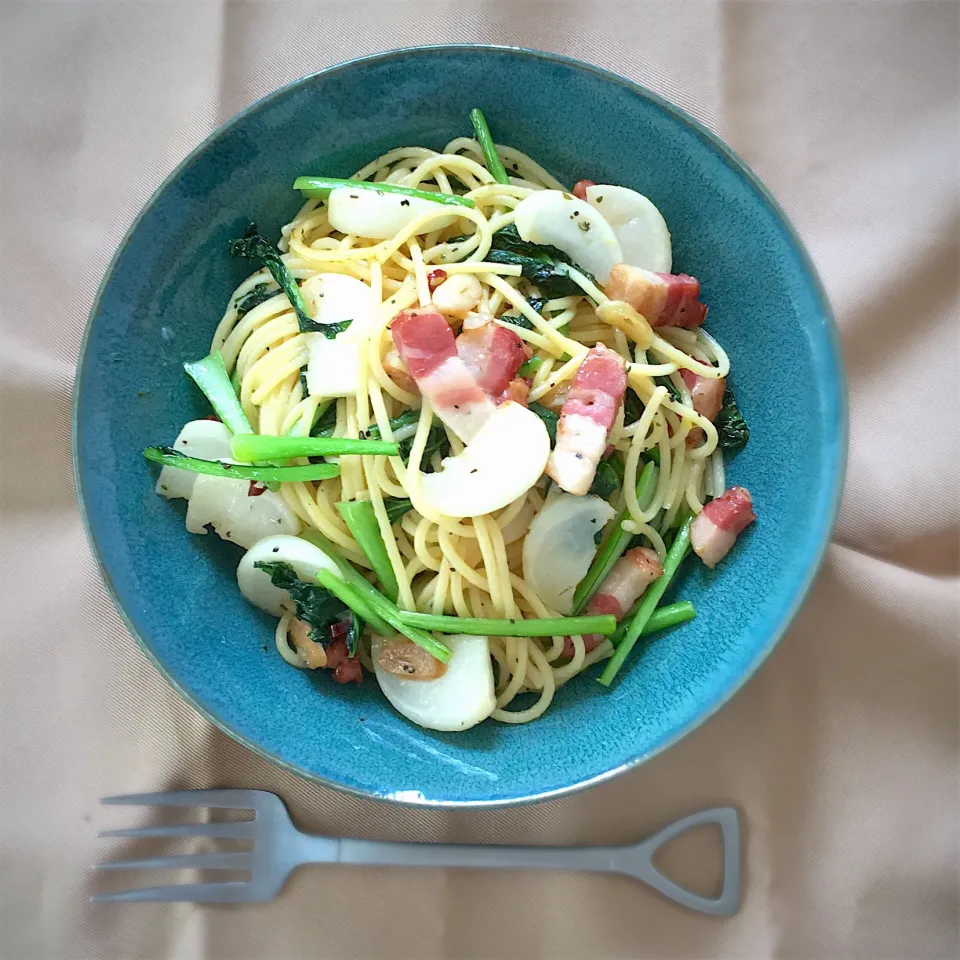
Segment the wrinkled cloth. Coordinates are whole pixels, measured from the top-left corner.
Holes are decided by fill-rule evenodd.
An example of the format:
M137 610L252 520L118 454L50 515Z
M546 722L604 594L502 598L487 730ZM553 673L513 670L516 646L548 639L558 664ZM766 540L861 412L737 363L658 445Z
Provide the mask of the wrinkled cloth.
M350 3L36 2L0 6L0 210L2 291L2 660L0 664L0 954L7 960L208 960L508 958L743 958L906 959L958 957L958 326L958 10L953 2L691 2L359 0ZM554 803L488 812L397 809L312 785L271 766L220 733L182 702L135 646L105 593L84 537L73 492L69 432L71 387L83 328L97 286L123 233L159 182L210 130L259 96L299 76L356 55L413 44L450 41L516 44L571 54L640 81L696 115L744 157L784 205L815 259L837 314L849 374L851 431L847 486L832 546L807 603L775 653L729 705L671 750L615 781ZM87 898L104 883L88 871L94 861L141 848L95 840L96 830L118 825L117 813L96 803L105 794L210 784L277 790L306 829L384 839L575 844L627 842L695 809L724 802L741 808L746 834L743 909L726 921L689 913L630 880L578 874L315 868L299 872L277 902L245 907L93 906ZM719 875L719 844L694 834L664 851L665 871L707 892Z

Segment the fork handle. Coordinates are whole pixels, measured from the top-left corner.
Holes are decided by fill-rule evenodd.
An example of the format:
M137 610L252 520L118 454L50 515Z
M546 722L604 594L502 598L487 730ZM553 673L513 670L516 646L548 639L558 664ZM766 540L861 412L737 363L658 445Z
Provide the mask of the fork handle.
M382 842L358 839L309 838L317 845L315 858L306 850L305 860L361 865L515 869L560 869L620 874L630 876L647 884L668 898L692 910L716 916L730 916L738 910L740 898L740 834L738 813L734 807L718 807L700 811L679 819L637 844L617 847L565 847ZM682 887L661 873L653 864L653 856L660 847L685 831L704 824L720 826L723 845L723 877L721 893L715 898L704 897Z
M344 838L339 841L339 862L347 864L389 866L416 866L512 869L565 869L607 872L616 870L613 863L616 848L567 847L384 842Z

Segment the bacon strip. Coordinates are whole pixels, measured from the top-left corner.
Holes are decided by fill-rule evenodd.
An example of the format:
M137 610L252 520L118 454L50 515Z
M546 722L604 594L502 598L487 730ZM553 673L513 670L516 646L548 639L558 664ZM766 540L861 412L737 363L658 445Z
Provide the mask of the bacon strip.
M545 471L564 491L583 496L589 491L598 464L607 445L607 437L623 399L626 388L625 360L602 344L598 344L588 352L574 379L568 395L562 406L555 445Z
M645 317L652 327L669 326L692 328L702 325L706 317L708 307L699 301L700 289L699 281L688 275L659 274L625 264L617 264L612 270L604 292L612 299L625 301Z
M350 683L362 683L363 673L361 664L357 656L349 657L347 643L341 639L336 639L326 647L327 659L327 667L332 669L335 682L343 684Z
M456 339L456 348L459 356L467 366L482 389L498 404L508 398L507 392L521 365L527 358L527 347L515 332L491 321L465 330Z
M722 406L722 402L725 389L725 378L707 378L699 375L687 369L681 369L679 373L690 392L693 409L710 421L714 421Z
M472 440L495 408L495 404L481 387L468 366L458 354L452 330L442 315L432 311L404 310L395 317L391 325L391 333L407 372L412 376L421 392L430 402L438 417L465 442Z
M741 532L756 519L749 491L741 487L731 487L722 496L707 503L691 525L690 534L692 548L707 566L713 568L730 550Z
M617 562L586 607L586 613L594 615L613 614L619 622L626 613L643 594L652 582L662 575L663 570L656 552L650 548L638 547L627 551ZM583 636L585 650L588 654L605 639L602 634L589 634ZM571 637L565 637L563 655L568 658L573 656L573 643Z

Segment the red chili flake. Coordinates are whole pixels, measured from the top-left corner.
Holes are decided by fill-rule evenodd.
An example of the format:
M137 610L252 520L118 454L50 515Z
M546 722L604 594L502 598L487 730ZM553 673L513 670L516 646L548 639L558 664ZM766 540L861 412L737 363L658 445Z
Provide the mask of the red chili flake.
M329 627L330 636L333 641L344 638L349 634L351 626L351 621L348 617L342 620L334 623Z
M447 272L442 269L438 268L429 272L427 277L428 281L428 285L431 292L437 288L441 283L447 279Z
M211 414L206 416L202 419L217 422L222 422L218 416Z
M247 495L249 497L257 497L261 495L266 491L267 487L266 485L254 480L250 480Z

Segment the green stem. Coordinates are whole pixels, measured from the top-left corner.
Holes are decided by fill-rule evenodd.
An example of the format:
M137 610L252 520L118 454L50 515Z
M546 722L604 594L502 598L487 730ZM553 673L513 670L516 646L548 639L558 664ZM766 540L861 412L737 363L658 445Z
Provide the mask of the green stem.
M543 363L543 358L539 356L533 356L522 363L518 370L518 376L523 377L532 376Z
M300 457L358 455L398 455L398 443L391 442L341 438L286 436L281 437L261 435L249 432L233 436L230 448L235 459L243 461L258 461Z
M196 473L235 479L251 480L266 484L297 481L317 481L330 479L339 475L340 471L338 464L325 463L296 466L281 466L236 464L187 457L170 447L148 447L143 452L143 456L150 461Z
M396 602L399 592L399 586L382 537L372 501L367 500L338 502L336 506L357 543L370 562L384 592L391 601Z
M689 601L679 601L659 608L654 611L640 635L645 636L680 624L694 618L696 614L695 606ZM616 630L609 638L614 647L618 646L628 630L641 601L636 605L619 624Z
M620 644L599 678L599 682L605 686L610 685L643 631L680 565L690 548L690 530L691 520L687 520L681 528L668 552L663 564L663 573L648 589Z
M215 352L198 361L184 364L184 369L202 391L220 419L232 433L251 433L253 429L243 410L220 353Z
M346 188L372 190L382 194L392 194L421 199L445 205L475 208L476 204L472 199L454 194L448 194L422 190L384 182L363 181L325 177L301 176L294 181L293 188L309 198L327 198L333 189Z
M300 537L317 546L333 560L341 571L343 579L355 589L363 593L370 591L377 593L375 589L352 564L341 555L337 547L316 529L307 529L301 532ZM381 636L390 636L393 632L393 628L370 607L364 618L374 632Z
M568 618L564 617L535 619L504 619L466 618L400 611L400 617L407 624L429 630L443 633L494 636L533 637L578 635L595 633L605 635L611 635L616 630L616 619L611 615L600 615Z
M488 169L496 182L503 184L509 184L509 177L497 152L486 118L480 109L475 108L470 111L470 118L478 141L482 150Z
M611 532L601 546L586 575L576 588L573 600L573 612L578 615L585 608L588 602L605 579L616 562L625 551L634 534L623 530L622 525L629 517L629 512L625 507L617 517ZM638 502L642 504L648 501L652 495L656 484L656 466L647 462L637 482L636 493Z
M445 663L449 662L452 654L450 648L423 631L405 624L400 618L398 607L368 584L369 590L365 591L343 580L331 571L321 569L317 575L317 581L373 626L369 613L372 612L384 620L395 630L426 650L437 659ZM387 630L386 635L390 635L391 631Z

